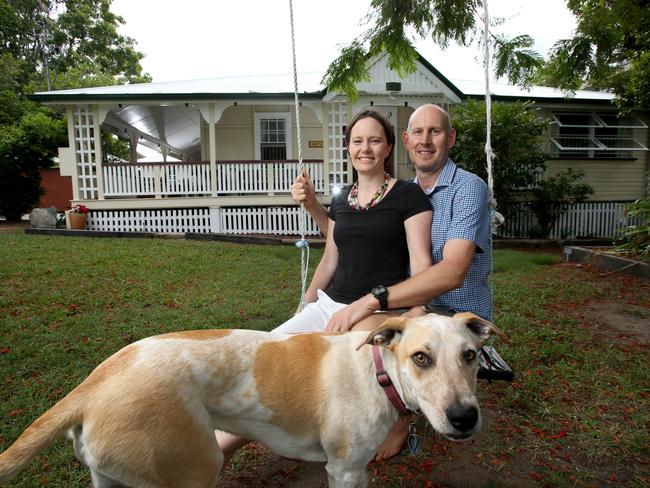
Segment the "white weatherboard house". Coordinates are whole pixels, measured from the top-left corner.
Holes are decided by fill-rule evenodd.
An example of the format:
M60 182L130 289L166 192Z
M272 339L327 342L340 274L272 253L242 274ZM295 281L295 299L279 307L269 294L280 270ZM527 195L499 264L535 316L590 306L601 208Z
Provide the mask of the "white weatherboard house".
M69 146L59 149L61 174L73 177L73 204L82 203L91 209L87 228L94 230L162 232L166 233L299 234L298 210L290 197L290 186L298 171L298 153L292 76L256 76L114 86L36 93L32 99L58 107L67 113ZM649 158L648 112L640 112L620 119L608 93L579 91L570 99L553 88L535 87L528 92L509 85L492 85L494 100L533 100L541 114L553 120L546 144L549 174L568 167L582 168L595 192L589 203L572 209L558 225L555 233L568 237L579 236L612 237L622 224L622 204L644 196L648 190ZM399 134L415 108L431 101L449 109L469 98L482 97L483 85L464 82L453 84L420 56L415 72L403 79L387 67L385 57L378 57L371 66L371 81L359 84L359 99L353 104L344 96L326 91L320 83L321 76L299 76L303 157L323 202L328 203L335 188L352 182L352 167L347 160L344 144L344 128L353 114L369 106L387 115ZM102 139L109 132L131 142L130 160L108 159L102 152ZM393 173L402 179L413 176L405 150L399 142L394 152ZM144 147L156 150L155 160L140 157ZM308 219L307 234L318 233L312 222Z

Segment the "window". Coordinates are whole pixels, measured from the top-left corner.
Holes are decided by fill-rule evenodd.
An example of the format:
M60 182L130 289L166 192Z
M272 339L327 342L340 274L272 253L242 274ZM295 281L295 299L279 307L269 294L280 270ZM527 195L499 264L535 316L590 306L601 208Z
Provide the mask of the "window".
M254 118L255 120L255 158L259 160L285 160L291 158L291 146L290 142L291 136L290 113L256 113Z
M551 156L562 158L596 158L605 159L632 158L634 152L649 150L634 137L634 131L640 129L647 129L646 125L635 116L626 116L620 117L614 112L605 113L589 112L574 113L554 113L552 117L553 121L551 139Z

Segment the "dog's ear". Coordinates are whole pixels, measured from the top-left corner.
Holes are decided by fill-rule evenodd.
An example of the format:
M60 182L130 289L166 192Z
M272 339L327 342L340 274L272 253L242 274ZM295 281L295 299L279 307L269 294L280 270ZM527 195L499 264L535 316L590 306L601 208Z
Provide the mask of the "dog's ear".
M462 312L454 315L453 318L461 320L470 330L474 334L478 337L482 345L491 335L496 335L507 341L508 339L506 335L497 327L492 323L470 312Z
M368 335L364 342L357 347L358 351L363 345L370 344L385 347L393 343L396 338L400 337L406 325L407 319L406 317L390 317Z

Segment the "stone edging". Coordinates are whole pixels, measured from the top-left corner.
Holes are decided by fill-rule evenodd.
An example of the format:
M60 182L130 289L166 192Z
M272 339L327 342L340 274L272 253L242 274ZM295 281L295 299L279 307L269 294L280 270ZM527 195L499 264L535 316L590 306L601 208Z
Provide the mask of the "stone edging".
M620 273L630 275L650 281L650 264L618 256L603 252L601 250L577 246L564 246L564 254L568 261L579 263L588 263L604 271L611 273Z

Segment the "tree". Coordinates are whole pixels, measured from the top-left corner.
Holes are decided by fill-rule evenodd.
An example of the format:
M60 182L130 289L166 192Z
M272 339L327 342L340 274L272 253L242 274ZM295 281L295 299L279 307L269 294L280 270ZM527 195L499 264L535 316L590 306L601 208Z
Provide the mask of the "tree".
M589 195L593 194L593 190L589 185L579 182L584 176L584 171L569 168L552 177L545 178L532 192L533 201L529 205L537 217L538 227L533 233L540 234L534 237L548 238L557 220L566 210L569 204L584 202Z
M480 47L482 40L483 21L480 12L481 0L372 0L370 10L364 21L371 26L366 31L341 50L340 56L331 63L322 81L332 91L344 92L352 101L357 97L356 83L370 80L367 63L371 57L386 52L388 56L388 67L403 75L413 72L418 55L412 43L414 34L422 38L429 37L444 49L453 40L464 46L474 44ZM493 31L499 20L492 23L488 40L497 77L507 76L511 83L528 85L535 71L542 63L542 56L530 49L534 40L526 34L510 39Z
M22 215L30 211L42 194L40 170L52 166L52 159L56 154L56 148L64 144L67 139L64 120L53 118L43 111L37 111L25 114L17 125L9 126L6 130L0 131L0 214L8 220L19 220Z
M513 202L521 199L522 192L527 191L534 187L540 174L545 170L546 155L542 149L540 138L547 132L549 122L538 117L532 103L517 102L513 103L505 103L495 102L492 106L492 147L496 157L493 161L494 191L499 211L508 218L508 210ZM485 157L486 120L484 102L468 100L466 104L455 107L453 113L453 124L457 131L457 142L450 152L450 156L461 166L487 180L487 171Z
M0 4L0 54L9 54L16 60L23 63L26 75L36 86L23 83L21 87L44 89L56 89L59 75L72 69L81 70L88 76L109 75L113 78L112 83L128 83L150 81L149 75L143 75L140 62L144 55L134 49L134 39L118 34L117 29L125 20L109 11L112 0L14 0L10 2L3 0ZM102 85L107 80L101 79Z
M25 96L36 91L150 81L150 77L142 72L140 61L144 56L134 48L134 39L118 34L117 29L125 20L110 12L111 0L0 0L0 62L3 68L0 73L0 214L8 218L17 218L37 203L41 194L39 169L50 166L59 146L67 141L61 138L60 127L65 137L65 128L61 116L28 100Z
M572 38L559 41L553 47L550 58L537 76L537 81L549 85L573 91L581 88L600 89L612 89L616 95L616 102L624 112L634 108L650 109L650 25L650 0L568 0L567 5L578 20L576 32Z

